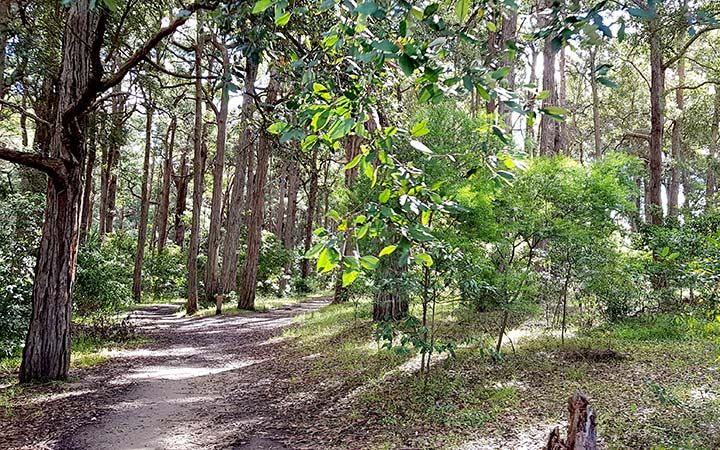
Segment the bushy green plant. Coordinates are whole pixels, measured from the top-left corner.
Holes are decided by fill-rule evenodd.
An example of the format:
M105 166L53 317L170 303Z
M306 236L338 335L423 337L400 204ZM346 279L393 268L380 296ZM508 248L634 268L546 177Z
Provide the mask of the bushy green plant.
M78 256L78 267L75 288L73 294L74 311L81 317L114 313L130 303L132 299L131 290L133 263L126 250L127 237L121 235L111 236L106 242L102 242L92 234L81 246Z
M258 266L258 290L265 294L270 294L281 295L279 283L280 277L284 276L284 270L285 266L293 261L295 256L294 252L284 247L273 232L263 231L262 236L262 245L260 251Z
M0 198L0 356L6 356L14 353L21 346L24 339L31 310L32 287L36 252L38 247L43 215L44 195L25 193L23 194L13 194Z
M187 279L187 255L181 248L175 245L169 245L164 248L162 252L154 251L146 252L143 273L143 283L151 291L154 298L171 297L179 297L185 295Z

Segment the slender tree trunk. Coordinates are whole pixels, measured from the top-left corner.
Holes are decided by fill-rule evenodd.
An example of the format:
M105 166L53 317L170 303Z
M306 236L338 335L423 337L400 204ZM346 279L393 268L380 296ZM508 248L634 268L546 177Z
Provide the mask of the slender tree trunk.
M662 153L664 110L663 98L665 71L662 58L662 44L660 38L660 30L656 19L651 22L650 39L651 87L650 91L651 105L651 126L649 156L649 176L648 199L650 211L650 223L657 226L663 222L663 212L661 200L662 172Z
M250 310L254 309L256 291L258 263L261 244L261 235L263 224L264 196L269 160L272 143L272 138L263 126L260 132L259 142L257 148L257 166L252 194L250 198L250 215L248 223L247 251L242 276L238 305L240 309ZM265 104L274 105L277 99L278 89L278 83L275 78L275 74L271 74Z
M340 303L348 301L347 288L343 287L342 277L345 257L349 255L352 244L351 234L352 230L349 226L344 235L344 239L337 271L336 272L335 286L333 299L333 303ZM353 135L346 138L345 153L346 163L351 161L360 153L361 138ZM357 177L358 167L353 168L345 171L345 188L351 189Z
M510 71L505 79L509 90L512 91L515 89L516 81L516 64L510 57L510 53L507 45L516 40L518 20L518 14L516 10L511 11L506 11L506 16L502 18L501 37L501 49L503 53L502 63L503 67L508 67ZM501 102L499 105L499 111L508 129L512 129L513 125L512 116L511 112L505 104Z
M558 69L560 80L559 79L558 105L563 108L567 109L567 87L566 64L566 56L565 47L559 51L559 65ZM559 121L555 121L555 125L557 128L556 142L555 146L556 152L561 152L567 155L571 155L571 151L569 144L567 120Z
M315 223L314 219L317 202L319 178L317 163L318 150L317 147L313 149L310 165L308 172L310 177L307 202L306 221L304 227L304 253L306 253L311 249L312 245L313 228ZM310 274L310 260L303 257L301 265L301 276L303 280L307 279Z
M81 228L81 236L83 240L86 237L90 231L92 224L93 207L94 187L93 171L96 158L96 133L91 130L91 138L87 148L88 159L87 160L83 192L83 200ZM90 126L95 127L94 121Z
M179 247L184 248L185 234L185 224L184 217L187 206L188 185L191 176L188 162L187 149L184 148L181 157L179 169L181 173L173 175L173 180L176 187L176 201L174 213L174 235L173 242Z
M399 320L407 316L409 308L408 297L402 282L407 270L406 266L401 266L396 258L392 258L381 268L380 275L383 281L383 285L375 291L373 307L373 319L375 322Z
M594 155L596 159L601 158L603 153L601 135L600 108L600 103L596 68L597 51L596 47L591 47L590 52L590 80L592 100L593 127L594 147Z
M240 238L240 231L242 223L246 177L252 177L251 173L247 171L247 160L254 153L253 132L251 121L254 109L255 83L259 62L249 55L246 60L246 66L244 84L244 91L242 107L242 121L244 128L237 146L235 158L235 176L230 197L226 229L226 233L223 250L222 283L223 291L227 293L235 289L237 285L238 253Z
M289 163L288 169L287 209L283 227L282 228L283 235L282 240L284 247L294 253L295 241L295 226L297 211L297 196L299 188L299 174L297 161L293 160ZM287 282L292 273L294 262L294 258L292 258L285 267L283 276L280 281L280 289L281 293L285 292L287 288Z
M162 253L167 241L169 207L173 165L173 155L175 136L177 121L175 117L172 117L169 127L168 134L168 138L166 142L162 173L162 183L158 203L158 208L156 216L155 227L154 225L156 236L158 253Z
M229 88L231 80L229 55L226 47L218 42L217 46L221 53L223 62L223 78L224 82L222 86L220 108L216 119L217 125L216 153L213 170L213 184L209 230L207 261L205 279L205 288L206 298L210 301L214 301L216 295L223 292L219 276L219 253L221 233L223 202L223 178L224 174L228 111L229 107Z
M79 102L91 89L91 84L101 76L94 62L94 53L99 50L104 35L106 18L102 12L91 11L90 0L78 0L69 8L65 28L59 94L59 101L50 144L51 156L62 161L55 169L56 175L49 177L47 193L45 220L36 264L30 325L26 338L20 370L20 382L42 381L66 378L69 370L70 352L71 300L77 260L85 155L84 131L87 125L87 116L82 112L76 113Z
M133 274L133 298L135 302L140 302L142 291L142 273L147 233L147 228L149 215L150 197L150 163L152 148L152 131L154 110L150 104L151 100L146 98L146 114L145 145L142 180L140 206L140 217L138 225L138 235Z
M204 41L202 15L198 13L197 22L197 40L195 50L195 110L193 174L193 205L190 241L188 253L188 297L186 307L186 314L191 315L198 310L198 259L200 243L200 221L202 210L202 206L205 159L203 141L203 113L202 64Z
M533 151L536 145L535 138L535 131L533 123L529 120L526 119L525 140L525 149L530 157L534 156ZM537 65L538 53L534 47L530 47L531 54L529 72L530 70L529 79L529 84L533 85L537 82L536 69ZM535 99L533 96L529 101L530 108L535 107Z
M671 143L672 160L671 171L671 178L668 196L668 217L676 217L680 206L679 201L679 193L681 183L684 147L683 142L683 133L684 107L685 107L683 86L685 82L685 65L684 58L679 58L677 65L677 78L678 86L675 91L676 95L676 103L678 110L678 115L673 124Z
M543 106L558 106L558 97L556 76L556 57L555 52L552 46L552 41L555 35L550 35L545 39L543 47L543 73L542 84L543 90L548 92L549 96L543 102ZM556 120L543 113L540 123L540 136L539 155L546 156L555 154L557 150L556 145L558 139L557 135L558 129ZM550 8L553 4L553 0L545 0L544 8Z
M280 161L280 167L278 168L279 174L277 178L278 182L278 187L277 206L275 212L275 217L274 230L275 234L279 240L283 240L283 231L285 212L285 200L288 189L288 174L289 170L286 161Z
M9 34L10 8L10 0L0 0L0 100L4 98L8 87L5 78L7 46Z
M714 205L714 199L716 192L717 174L716 170L718 166L717 158L720 153L719 149L720 143L720 86L715 84L714 105L714 110L712 126L712 140L708 157L708 164L706 180L706 204L708 207Z

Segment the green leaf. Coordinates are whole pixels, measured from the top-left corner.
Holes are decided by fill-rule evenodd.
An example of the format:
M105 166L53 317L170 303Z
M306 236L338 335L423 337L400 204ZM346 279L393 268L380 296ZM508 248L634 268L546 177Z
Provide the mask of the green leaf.
M323 250L324 246L322 243L318 243L311 248L305 253L304 258L307 259L311 259L317 257L320 253Z
M330 248L326 248L322 250L319 256L316 267L318 272L322 273L326 273L334 269L337 265L339 261L339 254L336 249Z
M342 278L342 286L345 287L349 286L351 284L357 279L360 274L358 271L353 270L353 271L348 272L344 272Z
M367 1L357 6L354 10L354 12L359 13L357 14L371 15L377 11L378 10L378 6L372 1Z
M549 115L558 117L562 117L568 112L564 108L556 106L548 106L541 108L542 109L540 110Z
M282 27L283 26L287 25L291 17L291 12L286 12L280 16L275 18L275 24Z
M112 12L116 12L117 10L117 4L116 0L103 0L103 3L108 10Z
M379 262L379 258L376 257L371 255L367 255L360 258L360 262L362 266L366 269L371 270L375 270L378 266Z
M413 137L420 137L425 135L429 133L430 131L427 125L428 125L428 120L424 120L414 125L410 132Z
M252 12L254 14L259 14L263 12L273 5L273 0L258 0L253 7Z
M383 256L392 254L397 248L397 246L395 245L391 245L384 247L381 251L378 256L381 257Z
M359 154L344 166L344 170L349 170L357 166L360 161L363 157L364 156L363 154Z
M415 69L415 65L412 59L406 54L404 53L399 56L398 62L401 69L406 76L411 76Z
M268 132L272 134L279 134L285 129L286 125L285 123L281 122L278 122L274 123L268 127Z
M390 198L391 194L391 191L388 189L386 189L382 192L381 192L378 199L379 199L380 203L384 204L387 203Z
M425 267L431 267L433 264L433 260L431 256L429 254L425 253L421 253L414 256L414 260L418 263L422 263Z
M469 13L470 0L457 0L455 11L458 19L461 23L465 21Z

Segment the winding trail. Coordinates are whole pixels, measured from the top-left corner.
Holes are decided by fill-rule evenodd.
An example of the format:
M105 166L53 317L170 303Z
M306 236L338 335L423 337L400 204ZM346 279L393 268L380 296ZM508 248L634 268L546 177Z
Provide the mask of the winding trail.
M314 311L327 304L328 299L320 298L262 313L202 318L184 318L176 316L177 306L163 305L148 307L133 313L133 322L153 341L148 347L112 352L105 371L113 374L95 382L83 376L66 396L85 398L85 415L73 433L47 443L34 442L22 448L47 448L65 450L248 449L285 449L264 423L270 419L275 409L268 391L272 390L278 370L282 331L297 315ZM97 390L107 390L110 394L96 398L89 394Z

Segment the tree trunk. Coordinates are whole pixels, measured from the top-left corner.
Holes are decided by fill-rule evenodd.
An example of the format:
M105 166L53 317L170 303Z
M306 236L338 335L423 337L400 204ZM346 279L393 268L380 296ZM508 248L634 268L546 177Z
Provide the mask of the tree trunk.
M70 7L66 20L59 92L59 101L50 144L51 156L61 161L61 175L51 176L48 183L45 218L35 271L32 299L32 312L20 369L20 381L25 382L64 379L68 375L70 359L70 336L72 296L77 258L85 156L84 132L87 125L87 115L77 109L80 101L91 89L91 84L101 77L93 53L98 52L104 35L106 18L102 12L91 11L90 0L78 0Z
M567 108L567 87L566 64L566 56L565 47L559 51L559 59L558 70L559 76L558 105L562 108ZM567 120L555 121L555 126L557 127L557 131L555 149L556 153L562 153L569 156L571 155L571 151L569 144Z
M295 226L297 211L297 196L299 188L299 174L297 161L292 160L289 165L288 169L287 208L284 224L282 228L283 235L282 240L284 247L294 254L295 238ZM287 283L292 273L295 258L293 257L288 263L284 270L284 275L280 281L280 290L282 294L287 290Z
M312 245L313 228L315 223L314 219L317 202L319 178L317 163L318 150L316 146L312 153L310 166L308 172L310 177L307 204L306 221L304 227L304 253L306 253L311 249ZM301 265L301 276L303 280L307 279L310 274L310 260L303 257Z
M579 390L573 396L568 399L568 406L569 420L566 441L561 440L559 429L555 428L551 434L544 450L597 450L596 415L588 400Z
M176 245L182 248L184 247L185 233L185 227L184 216L187 206L187 198L189 181L191 176L189 168L187 153L187 149L184 148L182 154L179 167L180 173L173 175L173 180L176 187L176 201L174 213L174 236L173 240Z
M220 285L219 272L219 252L221 233L223 202L223 178L224 174L228 111L229 107L229 88L231 81L229 54L225 46L218 43L217 46L222 54L223 68L223 78L224 82L222 86L220 108L216 119L217 123L216 154L213 169L213 184L209 230L206 271L205 278L205 290L206 298L210 301L214 301L217 294L223 291Z
M534 157L535 139L535 132L533 123L526 118L525 141L525 149L530 157ZM532 45L530 48L531 54L529 72L529 84L534 85L537 81L536 70L538 55L538 53ZM533 95L528 101L530 109L534 107L536 100Z
M202 206L205 159L203 141L203 100L204 96L202 86L202 64L204 41L202 15L198 14L197 21L197 40L195 48L195 113L194 136L193 181L193 204L190 240L188 254L188 273L187 277L188 295L186 307L186 314L191 315L198 310L198 260L200 241L200 221L202 210Z
M275 212L274 232L278 239L282 241L283 237L283 231L285 212L285 199L287 195L288 187L288 174L289 170L286 161L280 161L280 167L278 168L279 174L277 178L278 182L278 187L277 206Z
M650 41L651 85L650 93L651 101L651 127L649 153L649 177L648 198L651 224L658 225L663 222L663 212L661 200L662 172L662 153L664 108L663 99L665 70L663 64L659 25L656 19L651 22Z
M235 289L237 285L238 257L238 251L240 239L240 230L242 222L246 177L252 176L247 170L247 160L253 153L254 144L253 139L252 118L254 107L255 83L259 62L250 55L246 59L246 65L244 83L244 91L242 107L242 122L244 127L236 150L235 161L235 175L231 193L226 226L226 233L223 250L222 281L223 292L227 293Z
M407 270L406 266L400 266L399 262L394 258L381 269L380 274L384 284L376 290L374 297L373 310L373 319L375 322L399 320L407 316L409 305L407 293L403 289L403 279Z
M518 13L516 10L506 11L506 16L502 18L501 39L501 49L503 53L502 63L503 67L508 67L510 70L505 79L507 83L507 88L511 91L515 91L516 79L516 63L511 59L508 44L516 41L518 18ZM499 112L502 117L508 129L512 129L513 125L512 117L512 113L502 101L499 105Z
M685 65L684 58L679 58L677 65L677 80L678 86L675 91L676 95L676 103L678 110L678 115L673 124L671 145L672 159L670 188L668 194L668 213L669 217L677 217L679 205L679 194L682 175L683 156L684 152L683 135L684 108L685 108L683 83L685 83Z
M5 78L7 46L9 34L10 6L10 0L0 0L0 100L4 99L8 87Z
M594 155L596 159L602 158L602 147L600 114L600 102L598 88L596 60L597 56L597 47L591 47L590 52L590 80L592 99L593 130L594 144Z
M96 133L92 131L92 135L89 143L87 149L88 158L86 166L83 195L82 219L81 224L81 235L83 239L89 234L92 224L94 190L93 173L96 157ZM93 122L90 127L97 126Z
M254 310L257 280L257 274L261 241L261 235L263 224L264 200L264 193L272 142L272 138L263 126L260 132L259 142L257 148L257 166L252 193L249 197L250 203L250 216L248 222L247 251L242 276L242 281L239 294L238 309ZM277 99L278 85L275 75L271 73L265 103L269 105L274 105Z
M542 86L543 90L548 92L549 96L543 102L543 106L558 106L558 95L555 76L556 68L556 61L555 54L551 43L554 35L550 35L545 39L543 47L543 71ZM540 123L540 138L539 153L542 157L556 154L557 130L558 129L556 120L543 113ZM552 0L545 0L545 8L552 8Z
M154 109L149 104L151 100L146 99L146 114L145 145L142 180L140 206L140 217L138 225L138 234L133 276L133 298L135 302L141 302L142 286L142 272L147 233L147 227L149 214L150 198L150 163L152 147L152 130Z
M166 142L162 173L162 183L159 197L154 230L156 234L157 247L158 253L162 253L167 241L168 222L170 195L171 183L173 167L173 155L175 136L177 121L175 117L172 117L169 127L168 134L168 138Z
M716 170L718 166L717 159L719 153L720 139L720 85L715 85L714 106L714 110L712 126L712 140L708 157L708 164L706 180L706 205L711 207L714 203L714 199L716 192L717 173Z

